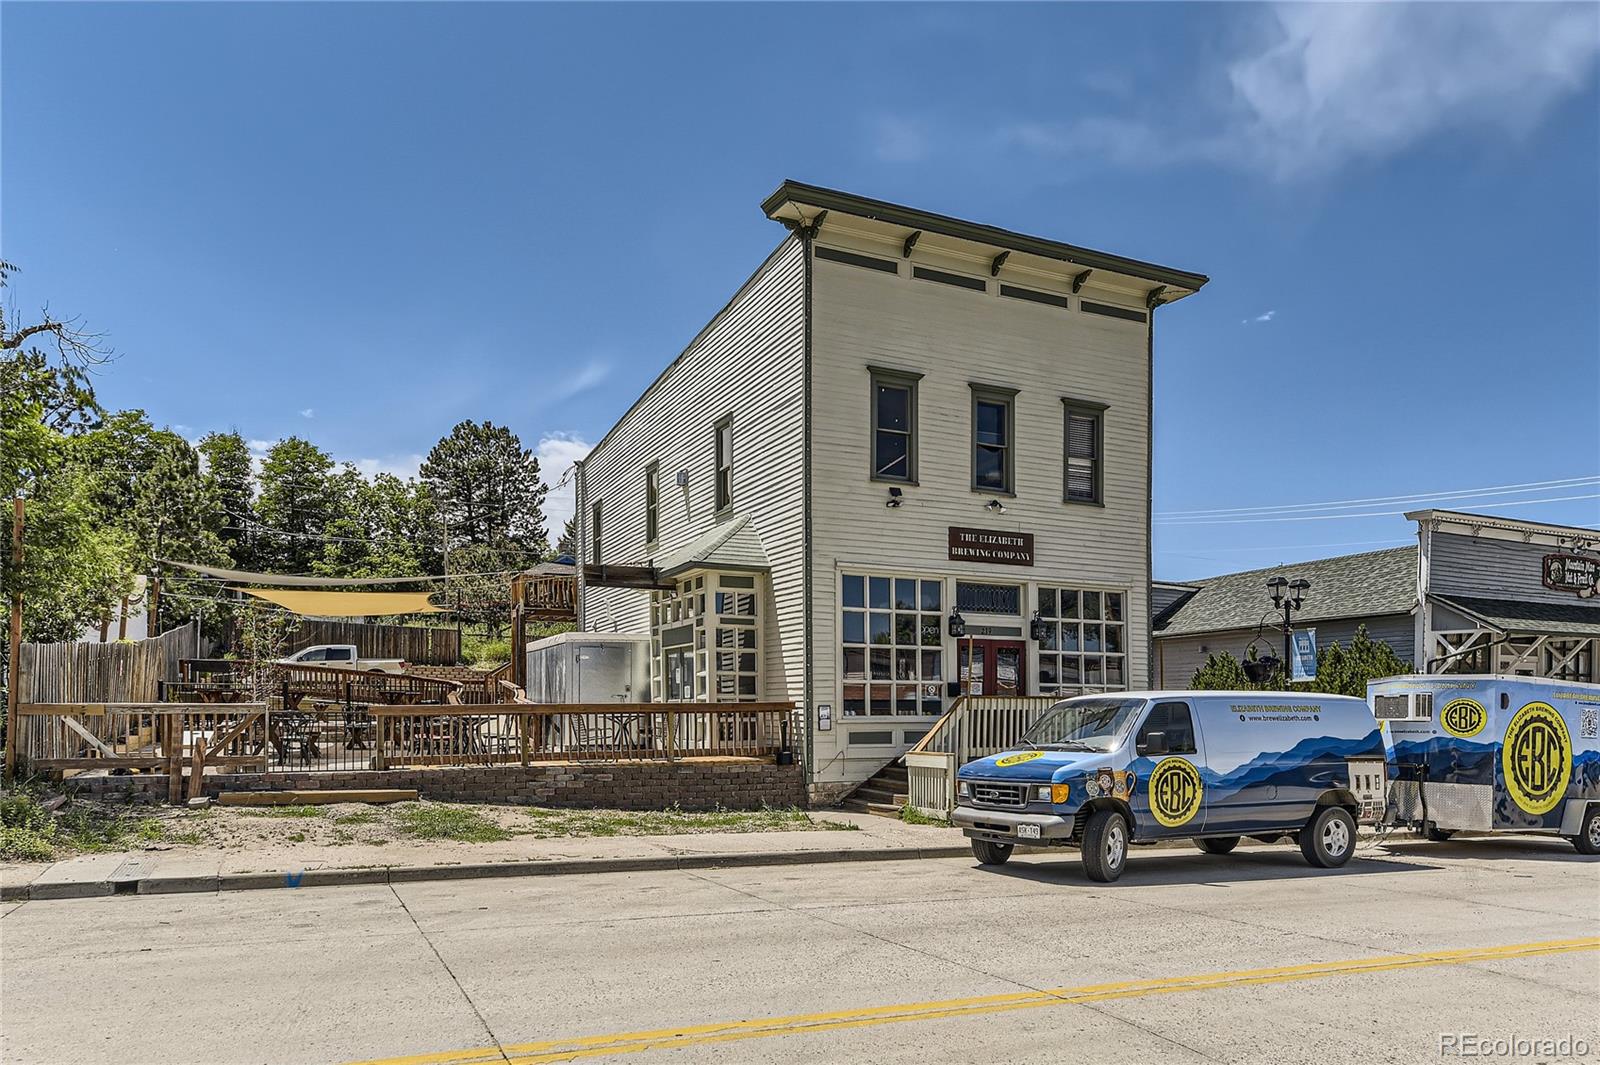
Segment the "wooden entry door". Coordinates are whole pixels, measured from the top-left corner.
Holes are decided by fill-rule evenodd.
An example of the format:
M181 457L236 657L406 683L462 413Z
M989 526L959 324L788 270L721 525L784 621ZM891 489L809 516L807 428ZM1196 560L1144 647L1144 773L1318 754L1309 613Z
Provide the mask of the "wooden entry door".
M958 677L964 693L974 695L1021 695L1026 693L1026 662L1025 645L1019 640L963 639L958 642Z

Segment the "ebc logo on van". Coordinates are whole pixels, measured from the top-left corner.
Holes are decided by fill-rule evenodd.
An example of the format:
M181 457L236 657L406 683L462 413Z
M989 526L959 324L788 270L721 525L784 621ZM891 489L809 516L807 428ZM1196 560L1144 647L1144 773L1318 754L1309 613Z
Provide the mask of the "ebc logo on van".
M998 767L1008 767L1020 764L1043 757L1044 751L1028 751L1007 755L998 759L994 764Z
M1542 815L1555 808L1564 796L1572 772L1572 747L1569 733L1559 712L1547 703L1535 701L1527 704L1515 714L1506 730L1502 751L1502 763L1507 789L1519 808L1530 814Z
M1439 721L1448 733L1460 738L1471 738L1479 734L1484 728L1487 722L1487 713L1483 705L1472 699L1462 698L1453 700L1446 704L1440 713Z
M1158 822L1168 828L1179 827L1193 818L1200 808L1203 792L1203 782L1196 768L1188 761L1179 757L1169 757L1158 764L1151 774L1148 786L1151 809Z

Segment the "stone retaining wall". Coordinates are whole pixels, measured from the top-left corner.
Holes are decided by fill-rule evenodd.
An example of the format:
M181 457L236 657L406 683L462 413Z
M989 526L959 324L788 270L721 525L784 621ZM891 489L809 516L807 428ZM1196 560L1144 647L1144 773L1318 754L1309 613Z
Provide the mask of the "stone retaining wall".
M416 788L424 799L559 807L657 810L676 805L686 810L805 806L806 798L802 766L749 761L696 761L600 764L552 763L531 766L423 768L374 771L239 773L205 777L206 795L214 796L223 791L258 791ZM136 775L74 778L69 784L86 797L164 803L167 793L166 775Z

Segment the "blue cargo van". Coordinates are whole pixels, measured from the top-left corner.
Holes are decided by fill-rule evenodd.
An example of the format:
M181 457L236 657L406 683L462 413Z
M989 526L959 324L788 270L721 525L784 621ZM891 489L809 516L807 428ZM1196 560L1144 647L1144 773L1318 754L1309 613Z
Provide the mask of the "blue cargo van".
M1444 840L1461 831L1539 833L1567 838L1581 854L1600 855L1600 685L1528 677L1442 674L1386 678L1368 683L1368 695L1388 746L1391 777L1387 822L1417 827L1432 840Z
M1329 869L1346 863L1355 848L1357 819L1376 820L1381 814L1386 779L1384 743L1371 710L1361 699L1310 692L1120 692L1078 697L1053 705L1032 725L1016 749L961 766L952 820L971 839L973 852L982 865L1005 863L1018 843L1079 848L1089 878L1109 883L1122 875L1129 845L1192 838L1203 852L1225 855L1247 836L1270 841L1293 835L1311 864Z

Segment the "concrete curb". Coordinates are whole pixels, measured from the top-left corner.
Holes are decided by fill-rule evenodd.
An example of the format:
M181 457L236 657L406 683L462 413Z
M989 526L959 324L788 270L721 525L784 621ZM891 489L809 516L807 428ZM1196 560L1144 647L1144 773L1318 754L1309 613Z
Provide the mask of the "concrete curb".
M546 860L411 867L403 866L208 875L157 875L113 881L105 879L8 886L0 890L0 901L11 902L69 899L128 894L198 893L496 878L730 868L967 857L972 853L966 844L959 846L872 848L717 855L707 854L564 860Z

